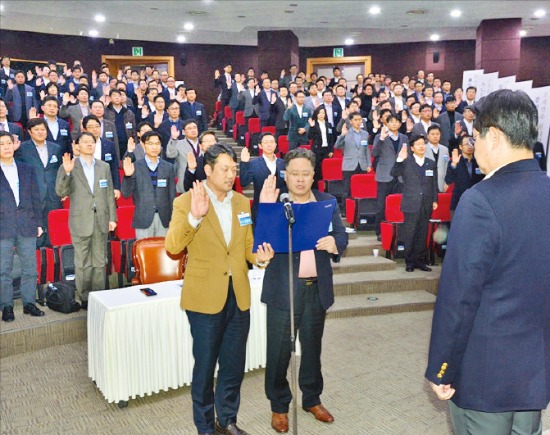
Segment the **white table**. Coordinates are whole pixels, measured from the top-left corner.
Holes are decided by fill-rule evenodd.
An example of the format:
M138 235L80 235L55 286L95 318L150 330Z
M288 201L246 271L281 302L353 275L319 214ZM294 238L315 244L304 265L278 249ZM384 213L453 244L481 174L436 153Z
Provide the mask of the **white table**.
M108 402L123 403L138 396L144 397L163 390L174 389L191 384L194 360L192 354L192 338L186 314L180 307L181 280L90 293L89 299L87 328L88 332L88 365L89 375L96 383ZM265 367L266 353L266 307L260 300L263 276L263 270L250 270L249 275L251 286L250 332L247 344L246 371ZM157 292L157 296L147 297L138 290L148 286Z

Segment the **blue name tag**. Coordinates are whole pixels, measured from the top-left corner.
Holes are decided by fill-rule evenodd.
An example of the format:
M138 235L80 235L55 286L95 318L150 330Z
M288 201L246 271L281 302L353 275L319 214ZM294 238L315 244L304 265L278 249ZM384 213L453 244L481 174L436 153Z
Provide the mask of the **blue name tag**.
M202 111L201 110L197 110L196 113L197 116L201 116L202 115Z
M99 187L102 188L106 188L108 187L108 183L107 179L100 179L99 182Z
M280 178L284 178L285 176L285 171L283 170L281 170L279 174Z
M443 158L445 163L447 163L449 159L449 156L444 156Z
M426 170L425 173L426 176L429 177L433 177L434 173L434 171L432 170Z
M105 136L108 138L113 138L113 132L109 131L107 131L106 133L105 131Z
M243 212L238 214L238 219L241 227L242 226L250 225L252 224L252 220L250 214L251 213L247 213Z
M90 101L94 101L95 97L94 99L94 96L90 96L89 99Z
M368 141L366 140L361 140L360 144L362 145L360 146L368 146Z
M167 185L167 180L165 179L157 179L157 187L166 187Z
M65 129L60 129L60 135L63 136L68 136L68 131Z
M6 80L4 79L2 79L1 82L1 84L6 84Z
M328 133L331 134L332 134L332 128L328 128Z
M33 96L33 92L28 92L26 93L27 97L32 97Z
M132 129L132 123L128 122L127 124L126 122L126 129Z
M112 155L110 153L106 153L105 156L105 160L106 162L111 161L112 161Z
M482 173L479 167L478 167L476 168L475 169L475 173L478 175L482 174Z
M302 115L302 117L308 117L308 113L307 112L303 112Z

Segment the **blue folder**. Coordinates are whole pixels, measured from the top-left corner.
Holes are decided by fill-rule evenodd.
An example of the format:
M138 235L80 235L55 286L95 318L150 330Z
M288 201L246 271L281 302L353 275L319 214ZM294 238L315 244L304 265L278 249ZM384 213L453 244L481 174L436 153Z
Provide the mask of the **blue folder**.
M296 221L293 227L293 252L315 249L318 240L328 235L331 230L332 215L336 206L336 200L330 200L301 204L292 204ZM256 252L259 244L269 242L276 253L288 253L288 224L282 203L259 203L255 229L255 236L253 252Z

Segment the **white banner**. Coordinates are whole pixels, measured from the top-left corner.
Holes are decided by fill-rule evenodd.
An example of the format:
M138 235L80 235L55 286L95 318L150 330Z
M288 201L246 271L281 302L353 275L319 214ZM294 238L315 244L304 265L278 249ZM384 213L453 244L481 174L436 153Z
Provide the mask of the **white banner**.
M497 72L493 73L479 75L477 79L478 84L477 86L476 101L485 96L498 89L498 85L497 85L499 78L498 79L499 73Z
M478 81L477 81L480 76L483 75L484 71L483 69L479 70L474 70L464 71L463 74L463 80L462 87L464 95L466 94L466 89L471 86L478 87Z

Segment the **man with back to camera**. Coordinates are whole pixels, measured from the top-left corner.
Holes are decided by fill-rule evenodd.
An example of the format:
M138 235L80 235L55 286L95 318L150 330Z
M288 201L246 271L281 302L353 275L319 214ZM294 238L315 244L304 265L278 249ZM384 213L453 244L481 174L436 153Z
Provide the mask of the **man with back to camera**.
M533 146L537 139L538 114L534 103L524 91L499 90L488 95L474 106L476 117L474 126L475 156L485 179L466 191L462 196L454 216L441 275L433 319L429 358L425 376L439 399L448 401L454 434L542 434L541 413L550 401L550 261L550 180L533 158Z
M331 223L327 236L319 238L315 249L293 253L295 327L299 332L302 353L300 365L299 383L302 394L302 405L305 411L312 413L317 420L326 423L334 422L334 416L322 405L320 397L323 391L323 376L321 370L321 350L326 311L334 303L334 296L331 260L338 263L349 242L337 206L333 212ZM261 299L267 306L267 352L265 382L266 395L271 404L272 416L271 427L279 433L288 432L288 414L292 393L286 377L291 354L290 327L290 315L288 254L277 253L266 270ZM299 148L285 154L285 180L291 201L302 204L335 199L331 194L311 190L314 178L315 156L310 150ZM260 202L275 203L279 196L275 176L271 174L265 181L260 197ZM297 390L293 399L297 400Z
M250 322L250 286L248 278L248 262L265 269L273 255L273 250L267 242L260 245L256 254L252 253L253 239L249 199L231 190L237 173L237 156L231 147L224 145L213 145L205 153L205 171L208 179L202 182L196 181L192 189L174 200L174 210L165 242L168 253L177 254L187 248L188 260L182 291L181 306L186 312L193 337L193 354L195 362L191 389L194 422L199 434L214 434L248 435L237 426L237 417L240 401L240 389L243 378L246 358L246 345ZM217 362L219 366L215 391L214 386L214 373Z

